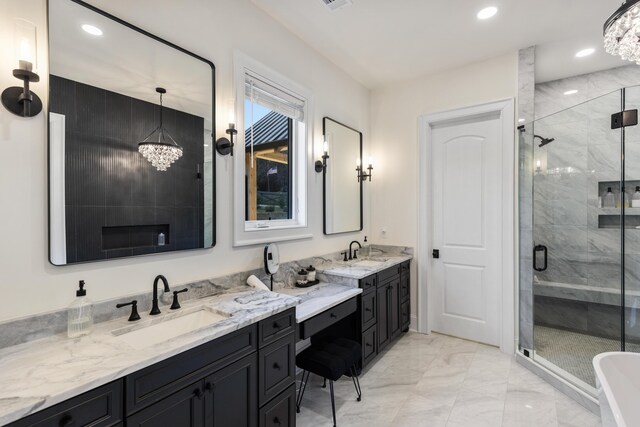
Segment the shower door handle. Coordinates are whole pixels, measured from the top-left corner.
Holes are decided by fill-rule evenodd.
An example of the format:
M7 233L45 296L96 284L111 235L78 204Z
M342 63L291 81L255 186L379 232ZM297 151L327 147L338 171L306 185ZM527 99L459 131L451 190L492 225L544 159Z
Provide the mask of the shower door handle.
M548 261L548 251L546 246L542 245L536 245L535 247L534 245L533 256L533 267L535 271L541 272L546 270L547 269ZM542 267L538 267L537 262L537 253L539 252L543 252L544 256L543 261L544 259L544 263Z

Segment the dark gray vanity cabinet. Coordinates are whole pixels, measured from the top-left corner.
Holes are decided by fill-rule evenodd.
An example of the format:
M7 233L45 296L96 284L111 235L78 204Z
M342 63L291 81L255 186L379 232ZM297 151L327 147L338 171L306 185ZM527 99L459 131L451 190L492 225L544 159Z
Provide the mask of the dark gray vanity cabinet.
M113 426L142 427L168 426L175 427L253 427L264 426L295 427L295 309L293 308L147 367L118 380L85 393L11 424L12 427L74 426L109 427Z
M360 286L363 290L360 300L359 307L361 318L362 367L364 367L392 341L404 331L408 331L410 320L410 261L406 261L401 264L389 268L360 280Z

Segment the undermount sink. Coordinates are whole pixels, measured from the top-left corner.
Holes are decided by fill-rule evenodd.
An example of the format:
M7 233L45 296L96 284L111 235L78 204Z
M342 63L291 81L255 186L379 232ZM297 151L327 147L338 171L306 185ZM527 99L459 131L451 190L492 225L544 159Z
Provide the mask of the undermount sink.
M383 265L384 261L383 261L364 260L353 263L352 266L357 267L379 267Z
M125 327L112 331L116 338L128 344L137 349L142 349L150 347L181 335L196 331L214 324L221 321L230 318L229 314L218 312L206 307L200 307L194 311L175 317L168 318L155 322L154 319L147 321L146 324Z

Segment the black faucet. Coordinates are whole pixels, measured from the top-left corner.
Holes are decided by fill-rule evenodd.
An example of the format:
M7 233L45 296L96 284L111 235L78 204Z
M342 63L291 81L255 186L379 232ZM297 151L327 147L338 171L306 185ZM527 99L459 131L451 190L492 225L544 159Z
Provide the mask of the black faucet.
M357 241L355 240L351 242L349 246L349 260L357 259L357 250L355 251L356 253L352 252L352 246L355 242L357 244L359 248L362 248L361 244Z
M153 285L153 299L152 304L153 302L152 308L149 314L152 315L156 315L161 313L158 304L158 294L157 289L159 280L162 280L164 287L164 292L170 292L170 290L167 279L162 275L158 275L155 279Z

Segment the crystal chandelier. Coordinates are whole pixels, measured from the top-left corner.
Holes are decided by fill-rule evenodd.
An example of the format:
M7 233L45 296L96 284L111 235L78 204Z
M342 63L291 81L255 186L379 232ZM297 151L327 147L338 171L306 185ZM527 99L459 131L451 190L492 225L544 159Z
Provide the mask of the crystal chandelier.
M639 0L627 0L606 21L604 27L604 46L606 51L610 54L620 56L622 59L635 62L640 64L640 9Z
M158 87L156 90L160 95L160 125L149 134L143 141L138 144L138 151L159 171L165 171L170 167L172 163L179 159L183 153L182 147L178 145L171 135L163 126L163 96L166 92L166 89Z

